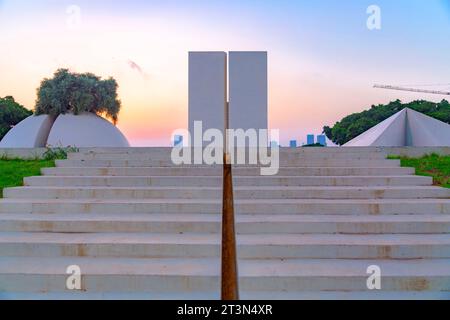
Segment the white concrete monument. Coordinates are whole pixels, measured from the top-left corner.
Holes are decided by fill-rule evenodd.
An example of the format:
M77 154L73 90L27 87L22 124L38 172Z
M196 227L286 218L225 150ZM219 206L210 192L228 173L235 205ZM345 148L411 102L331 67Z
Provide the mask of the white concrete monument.
M397 113L345 144L344 147L373 146L384 146L388 147L405 146L421 147L442 146L450 146L450 125L408 108L406 108Z
M52 146L56 147L60 146L91 147L129 147L129 144L125 136L111 123L105 119L92 113L88 113L87 112L79 115L67 114L58 116L50 132L47 143Z
M45 147L50 131L54 122L54 118L48 115L41 115L37 116L33 115L26 118L11 129L0 142L0 148L34 148Z
M252 129L259 130L268 128L268 91L267 68L267 52L229 52L229 80L227 84L227 54L223 52L189 52L189 131L193 136L194 130L194 121L202 121L204 130L211 128L223 130L225 123L225 112L227 101L229 101L229 128L234 129Z
M230 128L247 130L253 128L258 130L268 128L268 87L267 64L267 52L229 52L229 102Z
M83 113L79 115L68 114L60 115L56 118L47 115L31 116L22 121L9 131L0 143L0 148L35 148L44 147L48 145L54 147L65 147L69 146L78 147L129 147L129 144L125 136L115 126L105 119L92 113Z
M223 130L225 125L224 120L224 112L227 101L227 61L225 52L189 52L189 110L188 114L189 120L189 131L193 136L194 128L194 121L203 121L203 131L212 128Z

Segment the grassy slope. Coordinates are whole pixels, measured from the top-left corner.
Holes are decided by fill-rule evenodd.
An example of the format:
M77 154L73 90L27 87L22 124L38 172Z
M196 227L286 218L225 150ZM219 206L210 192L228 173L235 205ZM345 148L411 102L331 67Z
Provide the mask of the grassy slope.
M29 176L40 175L40 169L44 167L54 167L54 160L0 160L0 199L3 195L3 188L8 187L20 186L23 185L23 178Z
M434 154L428 155L421 158L394 157L388 157L391 159L400 159L402 167L412 167L416 168L416 174L418 175L433 176L434 184L449 188L450 188L450 156L441 156Z

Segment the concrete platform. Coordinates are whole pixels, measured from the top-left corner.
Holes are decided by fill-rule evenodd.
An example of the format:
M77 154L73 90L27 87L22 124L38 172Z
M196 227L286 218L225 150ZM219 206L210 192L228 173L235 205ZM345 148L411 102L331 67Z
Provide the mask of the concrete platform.
M334 200L318 199L256 199L252 200L235 200L235 211L240 214L330 214L347 215L351 214L358 215L411 214L450 214L450 199L374 199L370 200L350 199L338 199ZM119 213L123 214L134 213L201 213L208 214L221 212L221 200L191 199L172 199L168 201L164 199L115 200L101 199L97 200L61 199L5 199L0 202L0 213L57 213L61 212L72 213Z
M171 157L171 149L164 152L150 152L128 153L70 153L68 156L68 160L165 160ZM356 152L336 152L332 154L333 160L339 159L352 160L377 160L386 159L386 154L381 152L366 153ZM280 157L283 159L316 160L325 160L330 158L330 153L326 152L322 153L318 152L313 153L309 152L293 152L289 150L280 150ZM248 152L246 152L247 156Z
M153 186L166 187L173 186L184 187L188 186L195 187L221 187L221 177L201 176L179 176L175 177L159 176L55 176L37 176L24 178L24 186L55 186L59 187L70 186L86 186L133 187L148 187ZM366 186L369 184L372 186L431 186L433 182L432 177L412 176L314 176L294 177L290 176L260 177L240 177L238 176L233 178L235 187L242 186Z
M174 176L178 177L201 176L222 176L221 168L215 167L133 167L58 167L56 168L45 168L41 170L42 174L49 176L53 175L60 176ZM345 167L303 167L281 167L277 175L281 177L300 176L312 176L316 177L327 176L379 176L388 175L392 176L407 175L413 175L416 171L412 168L368 167L361 168ZM233 174L235 177L248 176L256 176L260 178L266 178L260 176L260 168L253 167L253 168L234 167ZM274 176L265 176L269 178Z
M400 160L390 160L380 159L376 160L332 159L304 159L298 158L286 159L280 158L279 164L281 167L300 166L329 167L400 167ZM56 167L155 167L153 166L162 167L174 167L173 161L170 158L162 160L155 159L147 160L56 160Z
M450 189L446 189L432 186L405 186L401 187L397 186L375 187L315 186L236 186L234 190L235 199L404 199L413 197L418 199L427 198L439 198L446 199L450 198ZM218 199L222 199L222 192L220 187L177 187L172 187L57 187L20 187L4 189L4 198L31 199L130 199Z
M219 214L214 215L196 214L126 214L75 214L62 213L58 214L0 214L0 232L45 232L68 233L100 233L104 232L139 233L219 233L221 229L221 218ZM259 234L274 233L297 234L426 234L446 234L450 232L450 215L387 215L375 216L303 215L237 215L236 220L236 229L238 234Z
M180 234L154 233L150 234L140 233L73 233L69 234L61 233L45 233L8 232L0 234L0 256L28 256L32 253L41 257L76 256L107 257L152 258L185 258L220 257L220 238L219 234L193 233ZM402 234L392 235L347 235L317 234L265 234L264 236L249 234L244 234L237 237L239 258L291 259L296 258L338 259L413 259L436 258L450 258L450 237L444 234L434 235L406 235Z
M381 291L376 290L368 291L354 291L350 292L340 291L308 291L286 292L282 291L274 293L273 291L244 291L240 290L240 300L450 300L450 293L443 291ZM91 292L62 292L36 293L12 292L5 293L0 292L0 299L5 300L110 300L200 300L220 300L220 294L216 291L180 292L169 292L169 293L158 291L134 292L99 292L95 293Z
M38 294L27 297L36 297L54 292L63 292L63 297L69 295L90 297L101 294L112 297L124 294L132 297L138 295L146 299L175 297L188 300L190 295L202 299L213 299L218 298L217 292L219 287L219 259L123 259L74 257L70 258L0 258L0 279L4 291L0 293L4 298L22 296L25 292ZM240 288L245 294L244 298L264 298L271 292L275 297L292 299L312 297L351 297L355 295L348 291L363 292L365 297L376 296L405 297L422 296L448 298L450 290L449 269L450 260L443 259L395 261L389 260L325 260L304 259L284 261L278 260L251 260L243 259L240 263ZM75 264L81 267L83 276L82 284L83 292L72 292L65 289L66 267ZM366 286L367 276L366 272L367 266L378 264L384 274L381 291L369 291Z

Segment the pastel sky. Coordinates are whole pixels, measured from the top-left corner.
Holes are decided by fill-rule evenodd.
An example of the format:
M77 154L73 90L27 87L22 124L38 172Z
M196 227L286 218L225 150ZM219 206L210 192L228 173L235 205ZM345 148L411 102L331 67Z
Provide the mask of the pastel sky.
M398 98L405 102L420 98L439 101L445 97L372 89L374 83L406 85L413 84L450 84L450 0L350 0L346 1L326 0L230 0L98 1L92 0L50 1L0 0L0 96L12 95L29 109L33 109L36 96L36 90L42 78L51 76L56 69L65 67L77 72L92 72L104 77L113 76L120 84L119 93L123 105L118 126L134 146L169 145L172 131L187 127L188 51L206 51L259 50L268 51L269 65L269 126L280 129L282 144L287 144L291 138L303 142L307 133L320 133L323 125L331 125L347 114L369 108L372 104L385 103ZM368 15L365 10L373 3L381 8L381 30L369 30L366 25ZM80 8L80 20L76 19L74 8Z

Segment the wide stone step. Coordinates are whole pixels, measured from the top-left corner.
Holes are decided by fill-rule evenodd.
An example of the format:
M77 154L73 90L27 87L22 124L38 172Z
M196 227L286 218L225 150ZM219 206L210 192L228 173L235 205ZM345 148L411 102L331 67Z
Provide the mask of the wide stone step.
M57 187L74 186L87 186L132 187L146 187L155 186L164 187L175 186L179 187L188 186L217 187L221 187L222 183L222 177L206 176L127 176L38 176L24 178L24 184L27 186L53 186ZM241 186L428 186L432 185L433 181L432 177L418 176L408 176L304 176L300 177L290 176L270 176L246 177L234 176L234 184L236 187Z
M450 300L450 291L392 291L374 290L360 291L354 290L352 291L321 291L312 292L292 291L276 292L276 297L273 299L274 293L273 291L246 291L240 292L240 298L246 300L318 300L392 300ZM110 298L103 296L107 299L115 300L114 295ZM206 293L198 295L200 296L207 297ZM421 288L417 285L418 290ZM168 297L165 299L172 299Z
M126 233L130 232L139 233L221 233L221 215L187 214L129 214L125 215L117 214L75 214L62 213L53 215L43 214L0 214L0 232L45 232L68 233L88 233L117 232ZM369 216L305 215L236 215L236 233L241 234L265 234L269 233L292 234L311 234L315 233L326 234L450 234L450 215L401 215Z
M141 259L81 258L77 257L63 258L21 258L1 257L0 262L0 282L2 286L1 298L24 297L24 293L36 293L38 297L43 293L65 293L66 297L77 297L83 300L82 293L87 298L95 294L106 294L106 297L133 296L142 299L171 299L175 298L188 299L219 299L220 281L219 277L220 263L217 259ZM450 260L442 259L426 260L327 260L301 259L303 260L239 260L239 286L244 299L259 299L264 298L277 299L301 297L327 297L332 300L337 295L351 295L351 291L362 292L365 297L380 295L393 298L419 296L433 298L450 298ZM82 292L66 290L67 277L66 270L69 265L78 265L82 273ZM367 290L367 268L372 265L380 266L382 273L382 290Z
M120 167L77 167L73 168L69 167L43 168L41 171L43 175L72 176L222 176L222 168L216 167ZM415 172L414 168L385 168L381 167L375 168L366 167L362 168L330 167L281 167L278 172L277 176L388 176L413 175ZM260 168L233 167L233 176L261 176Z
M240 290L239 294L240 300L450 300L450 293L447 291L382 291L378 290L362 291L289 291L246 291ZM175 292L146 291L142 292L88 292L80 291L72 292L67 290L63 292L58 291L48 292L0 292L0 299L3 300L146 300L220 300L220 293L216 291Z
M329 158L313 160L305 160L293 158L294 159L282 159L278 162L280 166L300 166L331 167L400 167L400 160L350 160ZM152 167L156 166L167 167L177 167L170 159L160 160L155 159L156 160L76 160L56 160L55 162L57 167Z
M409 214L450 214L450 199L373 199L369 200L351 199L328 200L324 199L266 199L244 200L236 199L235 204L235 213L240 214L328 214L347 215L351 214L360 215ZM135 213L201 213L208 214L221 212L222 208L221 200L181 199L139 199L127 200L87 199L81 200L69 199L2 199L0 203L0 213L59 213L63 212L72 213L118 213L122 214Z
M162 153L72 153L68 155L68 160L171 160L171 152L164 152ZM346 153L340 152L331 154L329 153L307 153L303 152L299 153L291 152L282 152L279 153L280 159L295 159L311 161L331 158L335 159L356 160L375 160L386 159L386 155L380 152L374 153ZM249 158L247 151L245 156ZM256 155L259 153L256 150ZM193 154L191 154L192 158Z
M279 148L278 150L280 157L307 157L320 158L337 156L338 157L346 157L350 156L363 158L385 158L389 155L386 150L382 150L358 148L348 149L350 148L295 148ZM68 159L78 160L82 159L105 158L129 156L134 157L150 157L159 159L163 157L166 158L170 158L173 150L173 148L163 148L154 147L150 148L132 148L119 150L114 148L110 149L102 149L90 150L82 149L78 152L68 154ZM245 152L248 156L249 150L255 152L255 149L250 149L246 148L245 150L239 149L234 149L235 154ZM196 152L203 152L203 150L194 150L185 148L183 152L190 151L192 156ZM257 148L256 153L258 153Z
M274 186L270 187L234 187L234 199L406 199L439 198L450 199L450 189L428 186L414 187L410 186L406 187L342 187L324 186L318 187L310 186L299 187ZM222 191L221 187L194 187L187 187L64 187L17 187L4 189L4 198L31 199L174 199L222 199Z
M280 147L278 149L280 153L299 154L330 154L330 155L346 153L356 153L360 154L375 153L387 154L385 148L381 147L347 147L343 148L335 147L324 148L320 147L296 148ZM120 154L124 153L129 154L153 154L157 155L160 154L170 154L174 148L170 147L143 147L109 148L111 147L103 148L80 148L78 153L83 154Z
M193 234L129 233L43 233L7 232L0 234L0 256L26 256L48 257L73 256L150 258L195 257L220 257L220 234L213 234L197 233ZM450 258L450 237L443 235L342 235L318 234L265 234L264 236L243 234L238 236L237 240L238 258L269 259L315 258L320 259L411 259L434 258Z

